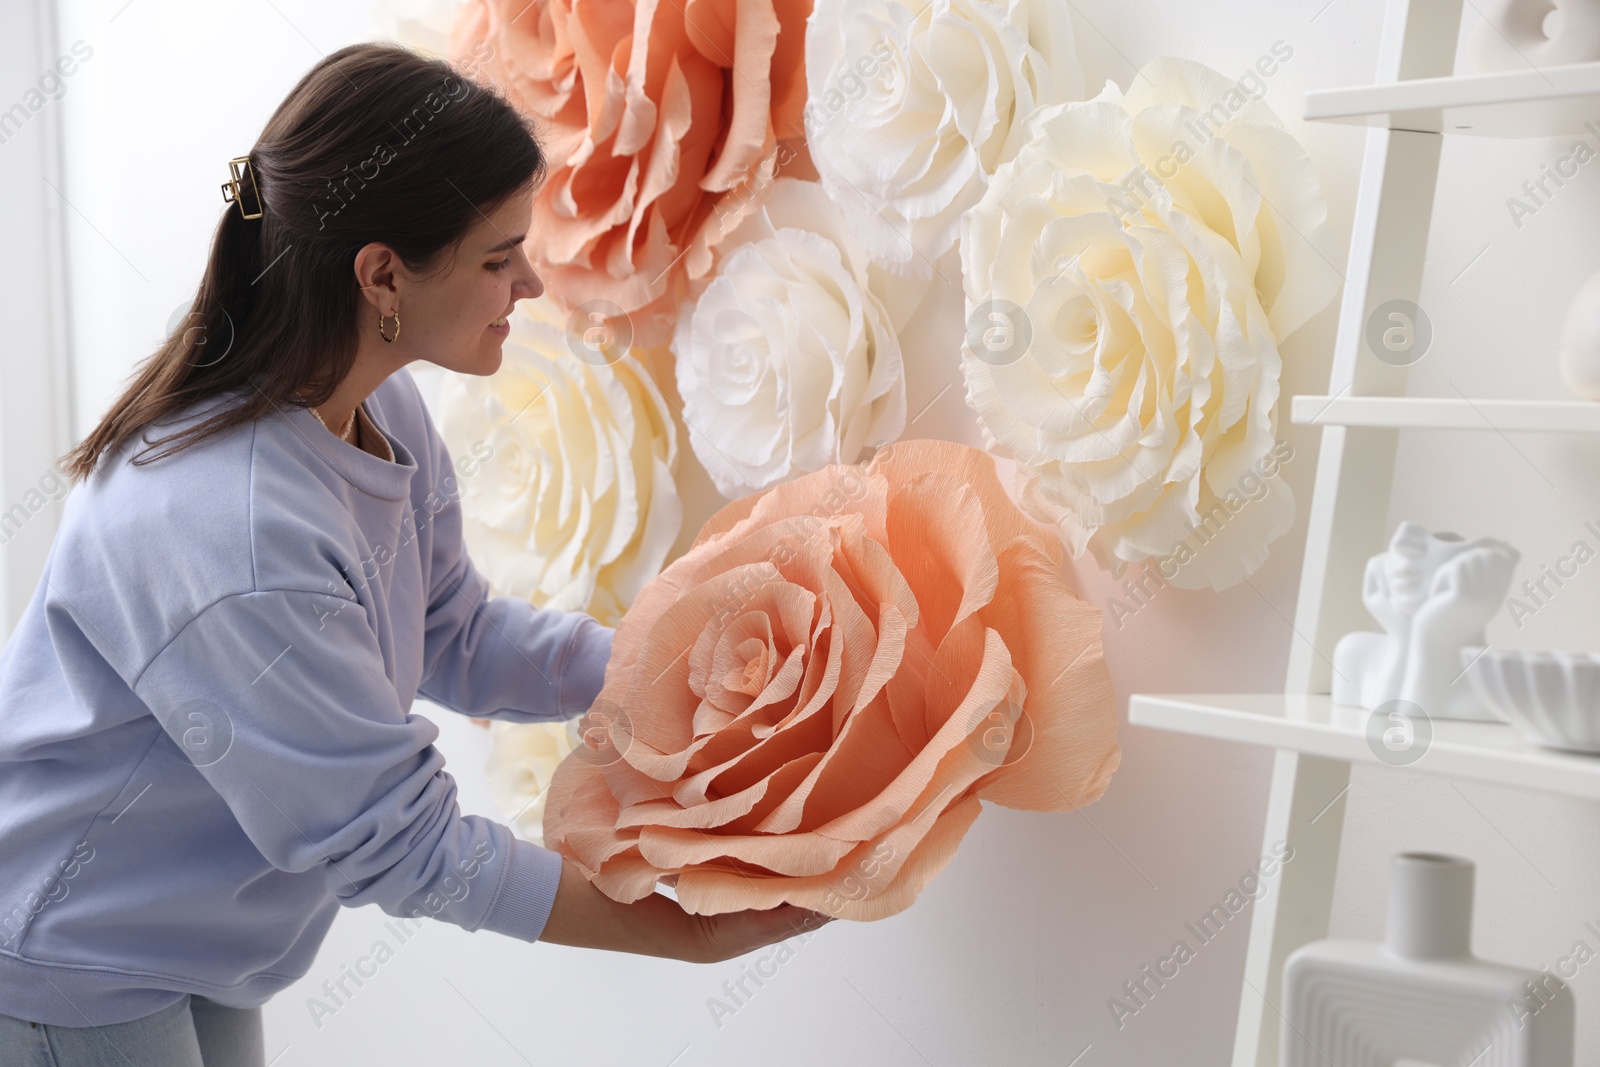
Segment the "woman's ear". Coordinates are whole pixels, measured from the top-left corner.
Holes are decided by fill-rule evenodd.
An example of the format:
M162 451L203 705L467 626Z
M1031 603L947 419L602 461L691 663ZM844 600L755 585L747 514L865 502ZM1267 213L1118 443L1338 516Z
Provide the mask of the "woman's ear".
M392 313L396 308L399 296L396 275L398 258L389 246L376 242L370 242L358 251L354 260L354 272L364 297L379 311L386 314Z

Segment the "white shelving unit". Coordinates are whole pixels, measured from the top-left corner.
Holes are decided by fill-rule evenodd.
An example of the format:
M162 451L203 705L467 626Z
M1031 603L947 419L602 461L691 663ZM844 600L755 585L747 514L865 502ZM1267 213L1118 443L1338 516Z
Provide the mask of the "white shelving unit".
M1307 94L1304 115L1307 120L1334 121L1391 129L1513 138L1562 135L1580 132L1600 111L1600 65L1586 64L1472 76L1449 76L1415 79L1400 83L1326 90Z
M1298 395L1292 398L1291 417L1295 424L1334 425L1357 427L1420 428L1556 433L1600 433L1600 403L1580 401L1500 400L1456 398Z
M1379 763L1366 737L1366 711L1331 704L1331 656L1340 636L1371 625L1360 598L1365 560L1385 546L1398 430L1407 428L1572 433L1600 432L1600 403L1405 396L1405 369L1382 361L1364 345L1364 326L1377 307L1393 300L1417 301L1444 134L1531 138L1591 133L1584 124L1600 120L1600 63L1492 75L1452 76L1463 0L1388 0L1375 85L1307 93L1305 118L1368 125L1328 394L1292 398L1291 421L1323 427L1289 662L1283 694L1132 695L1128 714L1132 724L1275 748L1274 770L1263 835L1264 849L1288 840L1297 862L1281 869L1277 890L1254 904L1232 1067L1276 1067L1279 1061L1281 965L1294 948L1327 935L1351 763ZM1430 747L1407 769L1600 799L1600 760L1539 749L1504 724L1433 721Z
M1332 703L1328 695L1298 694L1174 694L1140 697L1140 724L1214 738L1281 748L1341 761L1388 765L1377 757L1366 735L1369 712ZM1500 723L1432 720L1429 744L1409 770L1559 793L1600 801L1600 759L1543 748L1526 740L1520 732Z

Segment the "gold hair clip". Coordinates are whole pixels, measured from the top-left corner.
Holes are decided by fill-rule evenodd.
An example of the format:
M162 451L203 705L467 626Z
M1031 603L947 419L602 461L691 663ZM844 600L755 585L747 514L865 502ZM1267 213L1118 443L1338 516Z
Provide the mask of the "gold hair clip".
M235 158L229 161L230 172L232 176L230 180L221 184L224 202L238 204L241 216L246 219L262 218L263 211L259 193L249 159L247 155ZM240 181L248 173L251 186L257 201L257 211L252 214L245 211L240 196Z

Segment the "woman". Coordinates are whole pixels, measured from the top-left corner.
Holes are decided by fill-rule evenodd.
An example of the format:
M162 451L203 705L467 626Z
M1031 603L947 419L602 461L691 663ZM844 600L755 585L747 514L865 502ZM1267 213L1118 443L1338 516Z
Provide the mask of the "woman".
M405 365L418 358L464 374L493 374L514 303L543 290L522 249L545 159L525 120L497 94L403 48L363 43L328 55L290 93L223 190L227 206L188 320L148 361L67 463L74 482L41 582L0 658L0 1063L12 1064L262 1064L260 1004L307 972L339 906L378 905L385 913L562 944L713 963L742 954L826 920L794 906L711 917L689 915L664 894L623 906L604 896L570 863L480 816L462 816L430 721L407 714L416 694L463 714L519 722L576 718L599 694L613 632L588 616L492 597L463 549L456 472Z

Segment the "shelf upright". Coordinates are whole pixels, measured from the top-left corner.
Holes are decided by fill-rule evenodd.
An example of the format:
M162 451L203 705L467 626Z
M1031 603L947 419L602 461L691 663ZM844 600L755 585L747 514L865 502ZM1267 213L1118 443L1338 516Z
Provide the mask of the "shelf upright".
M1263 853L1283 841L1294 847L1295 862L1281 868L1277 890L1254 904L1232 1063L1236 1067L1270 1067L1277 1063L1281 1015L1278 1004L1283 961L1299 945L1327 936L1343 821L1343 795L1349 783L1350 761L1280 747L1276 753L1263 837ZM1367 131L1328 392L1330 396L1401 396L1406 372L1363 351L1365 324L1378 306L1393 300L1417 301L1433 204L1441 142L1440 132L1382 128ZM1330 425L1323 428L1285 688L1286 694L1325 694L1331 690L1331 650L1338 637L1366 621L1359 594L1366 557L1383 542L1398 430ZM1379 84L1450 75L1459 28L1462 0L1389 0L1385 11L1377 75Z
M1278 889L1254 905L1236 1031L1233 1067L1272 1067L1278 1062L1281 1015L1278 1003L1283 961L1296 947L1327 936L1351 762L1282 748L1276 751L1263 837L1263 852L1284 841L1294 848L1295 862L1280 869ZM1364 350L1365 325L1379 306L1392 300L1418 301L1443 137L1438 132L1375 128L1367 130L1328 392L1330 396L1401 396L1406 372ZM1366 559L1384 541L1398 430L1333 426L1323 428L1285 687L1288 694L1323 694L1331 691L1331 654L1337 638L1367 622L1360 596ZM1386 5L1377 76L1380 84L1447 75L1452 72L1462 0L1392 0Z

